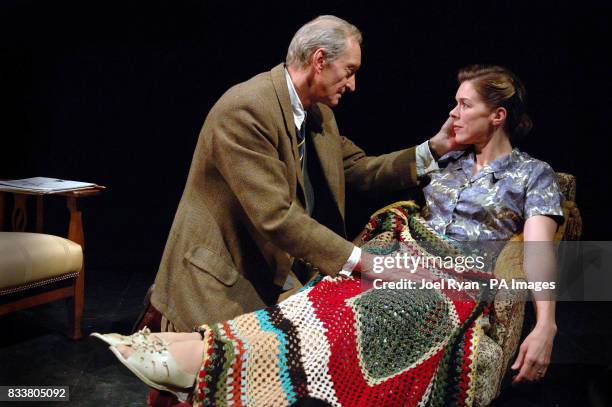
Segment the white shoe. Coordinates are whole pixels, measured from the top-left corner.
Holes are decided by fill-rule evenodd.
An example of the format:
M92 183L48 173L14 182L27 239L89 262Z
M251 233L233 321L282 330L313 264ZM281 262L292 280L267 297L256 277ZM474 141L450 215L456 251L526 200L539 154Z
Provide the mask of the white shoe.
M128 346L133 346L147 342L152 339L156 341L161 341L161 339L153 337L154 338L148 338L151 333L150 328L144 327L143 329L131 335L127 336L116 333L102 334L95 332L90 334L90 336L97 338L107 343L108 345L113 346L123 345Z
M132 346L133 352L126 358L112 345L110 349L120 361L125 366L148 386L177 395L185 392L185 389L193 387L196 379L196 374L192 374L185 372L179 368L175 360L168 349L168 343L163 341L159 342L147 342Z

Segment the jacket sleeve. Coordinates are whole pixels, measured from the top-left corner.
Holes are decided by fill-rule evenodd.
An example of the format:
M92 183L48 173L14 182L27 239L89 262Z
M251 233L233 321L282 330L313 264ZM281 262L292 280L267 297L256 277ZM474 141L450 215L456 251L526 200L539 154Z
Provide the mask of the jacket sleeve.
M349 188L359 191L391 192L417 186L417 180L415 147L373 157L367 156L364 151L347 138L343 137L341 139L345 178Z
M216 119L212 121L212 154L218 170L236 196L252 226L266 239L282 250L297 258L301 258L313 264L326 274L335 275L342 267L348 258L354 245L307 215L301 207L292 201L286 163L278 155L279 136L286 137L271 118L278 113L265 110L272 109L260 100L246 105L228 106L215 113Z

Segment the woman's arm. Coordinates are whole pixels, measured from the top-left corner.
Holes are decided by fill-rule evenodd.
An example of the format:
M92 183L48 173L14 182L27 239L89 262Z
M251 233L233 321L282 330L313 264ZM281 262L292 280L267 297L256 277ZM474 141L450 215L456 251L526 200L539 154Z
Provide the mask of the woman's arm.
M519 371L513 379L513 384L525 381L536 381L543 377L549 365L553 342L557 329L555 318L555 302L553 290L544 290L540 291L532 291L536 313L536 325L520 346L518 357L511 368ZM557 224L552 218L540 215L530 217L525 223L524 232L524 269L528 282L551 282L556 281L556 261L555 248L553 240Z

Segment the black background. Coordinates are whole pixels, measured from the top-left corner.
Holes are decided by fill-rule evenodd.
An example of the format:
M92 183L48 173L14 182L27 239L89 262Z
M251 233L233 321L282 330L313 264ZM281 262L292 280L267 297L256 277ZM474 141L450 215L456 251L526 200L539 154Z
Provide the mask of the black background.
M373 155L418 144L435 133L453 105L457 69L471 63L494 63L509 67L523 79L530 95L530 112L536 127L517 147L551 164L555 170L577 175L578 203L584 216L584 240L608 240L609 212L605 200L609 187L609 82L608 7L603 3L494 1L479 3L461 1L422 3L329 1L314 3L283 2L141 1L2 1L0 8L0 80L2 105L0 120L0 176L8 178L46 176L95 182L109 187L103 194L84 203L89 268L126 264L149 269L153 279L186 178L198 132L210 107L227 88L283 61L290 38L303 23L321 14L335 14L357 25L364 34L362 69L357 74L357 93L343 98L336 112L341 131ZM368 197L350 196L351 231L365 222L367 213L374 206ZM57 229L66 211L57 203L48 227Z

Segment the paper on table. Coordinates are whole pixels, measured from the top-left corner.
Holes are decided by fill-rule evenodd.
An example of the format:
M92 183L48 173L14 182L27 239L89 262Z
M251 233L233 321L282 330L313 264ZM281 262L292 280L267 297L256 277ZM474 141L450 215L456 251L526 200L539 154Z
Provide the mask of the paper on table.
M43 177L35 177L31 178L14 180L0 180L0 191L21 192L28 192L49 193L66 191L90 188L96 186L96 184L83 182L66 180Z

